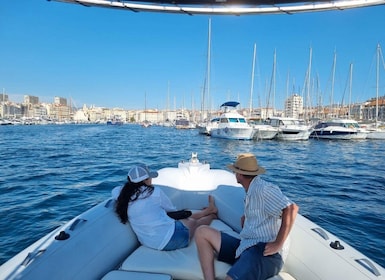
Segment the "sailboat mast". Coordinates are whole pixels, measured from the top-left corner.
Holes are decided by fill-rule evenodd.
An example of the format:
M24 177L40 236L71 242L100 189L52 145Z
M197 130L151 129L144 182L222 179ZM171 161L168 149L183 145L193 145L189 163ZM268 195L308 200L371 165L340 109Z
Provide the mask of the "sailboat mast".
M308 109L310 106L310 92L311 76L312 58L312 49L310 46L309 57L309 65L307 73L307 95L305 101L305 119L307 119L308 115Z
M208 41L207 60L207 102L207 107L208 113L210 110L210 101L209 103L210 97L210 87L211 63L211 18L209 18L208 29Z
M331 97L331 101L330 105L331 115L333 118L333 107L334 91L335 76L336 62L336 50L334 53L333 65L332 80Z
M274 51L274 59L273 80L273 103L272 101L273 109L273 115L275 115L275 102L276 86L276 48Z
M254 81L255 64L256 56L256 44L254 44L253 58L252 67L251 85L250 94L249 112L249 117L251 117L252 113L253 103L253 99Z
M351 62L350 66L350 70L349 73L350 71L349 84L349 100L348 104L349 102L348 109L348 117L350 120L351 114L351 103L352 87L352 81L353 69L353 65Z
M147 114L146 116L147 112L147 95L145 90L145 103L144 116L145 120L144 120L146 123L147 119Z
M377 51L376 74L376 108L375 119L376 125L377 127L378 111L378 107L379 89L379 67L380 61L379 63L380 55L380 46L378 43L377 47Z
M203 88L201 104L201 121L203 121L205 117L206 108L207 106L207 118L209 114L209 110L210 86L210 74L211 68L210 70L211 58L211 18L209 18L208 27L208 36L207 55L206 76L204 80L204 84ZM206 87L207 89L207 94L206 91Z

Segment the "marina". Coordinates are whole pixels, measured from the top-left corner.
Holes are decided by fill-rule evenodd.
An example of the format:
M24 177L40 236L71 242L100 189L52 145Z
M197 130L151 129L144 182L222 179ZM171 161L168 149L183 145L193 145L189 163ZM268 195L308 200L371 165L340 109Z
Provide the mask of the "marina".
M268 1L257 3L247 0L222 2L199 1L59 0L34 4L5 1L4 38L2 91L0 95L0 184L1 198L0 279L68 279L203 280L194 239L184 248L166 252L150 249L136 232L135 223L123 225L115 213L116 189L126 182L128 168L142 163L157 171L152 182L165 192L176 208L190 213L204 208L210 194L208 211L214 219L210 226L238 237L243 227L243 205L250 203L239 183L244 177L237 172L257 173L266 181L277 185L289 199L299 206L299 212L285 244L281 238L288 232L280 230L277 240L284 263L282 269L262 278L269 280L284 280L385 279L384 197L385 193L385 129L384 125L385 101L380 73L385 67L379 35L385 0L331 1ZM203 64L205 17L189 17L193 15L237 15L237 20L218 18L213 30L214 56L211 70L211 17L209 23L206 71ZM255 154L262 170L236 167L236 175L227 168L241 152ZM249 65L245 58L253 43L254 47L249 101L246 97ZM230 265L215 260L215 279L224 279ZM376 44L376 71L371 71L368 49ZM281 220L283 230L288 222L286 209L281 214L278 207L273 216ZM108 9L88 9L92 6L125 10L132 14L128 18ZM339 71L348 65L349 72L344 90ZM270 15L265 17L238 17L246 14ZM334 48L332 74L328 62ZM271 54L274 49L273 68L270 73ZM246 215L246 229L251 217ZM352 60L357 66L353 75ZM309 60L306 49L310 41ZM138 181L146 178L137 173Z
M384 193L385 171L382 163L385 150L383 141L253 141L243 141L211 138L200 134L195 130L180 130L156 126L146 129L138 125L109 126L105 125L69 125L61 126L50 125L46 126L1 126L1 159L3 166L1 170L1 185L2 197L0 225L3 229L1 242L1 264L24 248L57 227L102 201L109 196L113 187L123 184L127 168L131 165L139 162L147 164L156 170L171 166L182 160L189 160L189 153L195 151L202 162L209 162L212 168L224 169L227 163L232 162L239 152L254 152L267 171L263 178L279 185L284 192L300 206L300 213L325 229L335 234L355 248L384 267L384 246L383 229L385 209L382 200ZM182 154L176 147L182 147L187 155Z

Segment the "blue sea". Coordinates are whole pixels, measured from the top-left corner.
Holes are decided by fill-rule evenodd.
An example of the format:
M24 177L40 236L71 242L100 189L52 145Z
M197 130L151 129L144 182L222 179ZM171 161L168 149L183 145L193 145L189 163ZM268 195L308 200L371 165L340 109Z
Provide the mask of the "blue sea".
M108 197L112 188L125 182L128 166L137 163L144 163L155 169L172 166L176 167L179 161L189 159L192 152L197 152L200 160L209 162L212 168L222 168L234 161L238 153L249 152L256 154L259 162L267 171L262 178L279 185L285 194L300 206L300 213L306 216L385 267L385 141L331 141L313 140L296 142L264 141L240 141L216 139L198 134L198 130L178 130L174 128L158 127L143 128L137 125L110 126L104 125L44 125L40 126L0 126L0 265L27 246L57 227Z

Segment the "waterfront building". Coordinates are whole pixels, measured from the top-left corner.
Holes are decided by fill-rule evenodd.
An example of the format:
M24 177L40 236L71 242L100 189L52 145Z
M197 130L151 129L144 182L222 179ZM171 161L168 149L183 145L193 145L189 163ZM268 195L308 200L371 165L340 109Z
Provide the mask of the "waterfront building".
M350 118L354 119L358 121L363 120L364 116L364 104L362 103L355 103L357 104L352 104L350 107Z
M166 109L163 110L155 109L128 110L120 108L113 108L97 107L93 105L88 108L85 104L80 110L75 110L68 103L66 98L56 96L52 103L41 103L38 96L24 95L23 103L18 103L10 101L10 95L3 92L0 96L0 118L4 118L52 120L63 122L71 121L80 122L104 123L108 119L116 116L127 122L139 122L148 121L154 123L171 123L180 118L184 118L192 122L198 122L203 119L212 117L217 115L216 111L208 111L203 112L198 110L178 109L176 108L172 110ZM385 121L385 97L381 97L377 100L373 98L365 102L342 106L338 104L327 106L308 107L304 109L303 98L297 94L294 94L285 100L285 109L280 111L275 108L269 107L264 107L248 109L243 108L240 112L243 116L247 116L252 119L266 119L273 116L301 118L308 119L320 119L329 118L334 116L343 117L349 117L361 122L372 121L377 118L378 121Z
M250 119L259 120L264 120L270 117L274 116L274 108L264 108L260 107L262 108L256 108L252 109L250 116Z
M9 97L8 94L2 93L0 96L0 102L8 102L9 101Z
M67 100L66 98L58 97L54 97L54 104L63 106L67 106Z
M9 119L10 118L19 118L22 116L22 112L21 105L19 104L14 103L10 102L1 102L0 105L0 117Z
M285 103L284 116L286 117L295 118L299 118L303 115L304 111L303 103L303 99L300 95L296 94L293 94L293 95L286 99Z
M83 108L74 112L73 117L73 121L76 123L84 123L89 122L88 116L86 114L84 109L83 111L84 106Z
M22 103L27 104L35 105L39 104L39 97L35 96L28 95L24 95L24 102Z
M377 117L377 121L385 121L385 96L380 98L379 97L378 101L374 98L364 103L362 113L363 111L363 119L368 120L375 120Z

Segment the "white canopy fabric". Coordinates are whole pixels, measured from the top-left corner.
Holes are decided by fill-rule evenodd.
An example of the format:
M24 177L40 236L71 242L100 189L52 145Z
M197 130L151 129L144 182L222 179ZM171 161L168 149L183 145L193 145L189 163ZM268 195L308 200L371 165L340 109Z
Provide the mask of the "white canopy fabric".
M337 0L333 1L323 0L316 1L274 0L186 0L139 0L135 1L119 0L52 0L54 1L70 3L83 5L87 7L92 7L92 6L109 8L124 9L134 12L145 11L171 13L179 13L192 15L196 14L219 15L223 15L280 14L291 14L309 12L314 12L334 10L340 10L379 5L385 5L385 0Z

